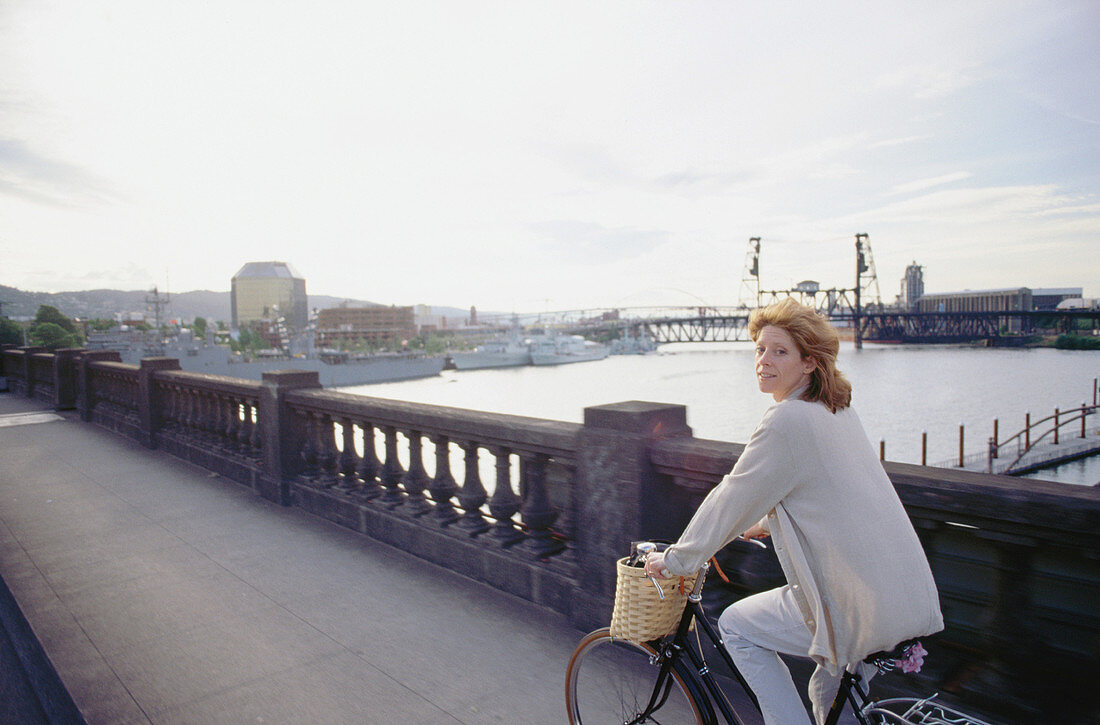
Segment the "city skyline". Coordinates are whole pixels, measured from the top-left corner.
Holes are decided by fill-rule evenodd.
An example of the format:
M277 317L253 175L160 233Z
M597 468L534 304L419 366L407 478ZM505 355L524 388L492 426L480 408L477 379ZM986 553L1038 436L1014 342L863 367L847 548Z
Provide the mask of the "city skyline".
M384 302L527 311L677 304L736 304L748 239L762 237L761 285L776 290L810 278L829 288L852 286L856 233L868 233L884 301L892 301L909 262L921 264L928 293L968 289L1082 287L1086 296L1099 297L1100 184L1100 7L1094 3L769 4L764 8L736 2L458 3L155 3L129 2L45 3L17 0L0 8L0 283L30 291L113 289L228 290L232 274L248 261L279 260L295 265L314 293Z

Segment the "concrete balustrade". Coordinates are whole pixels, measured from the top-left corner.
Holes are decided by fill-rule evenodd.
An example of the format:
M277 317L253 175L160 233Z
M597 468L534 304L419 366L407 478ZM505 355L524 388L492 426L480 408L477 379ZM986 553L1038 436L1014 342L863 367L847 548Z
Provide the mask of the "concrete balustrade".
M76 407L81 418L214 471L270 500L294 506L566 615L582 630L603 626L609 619L614 591L614 562L635 539L675 539L705 494L730 470L744 446L693 438L683 405L630 402L587 408L583 425L381 399L321 389L316 373L289 371L266 373L262 382L183 372L175 359L151 358L134 367L110 359L111 352L67 351L52 354L25 348L2 350L3 373L16 394L38 397L48 389L57 408ZM947 630L931 639L930 686L959 692L1018 717L1063 706L1070 722L1100 657L1100 489L888 462L885 467L923 543L940 590ZM712 612L748 592L774 585L780 575L771 555L734 542L718 558L732 578L728 586L713 577L706 590Z

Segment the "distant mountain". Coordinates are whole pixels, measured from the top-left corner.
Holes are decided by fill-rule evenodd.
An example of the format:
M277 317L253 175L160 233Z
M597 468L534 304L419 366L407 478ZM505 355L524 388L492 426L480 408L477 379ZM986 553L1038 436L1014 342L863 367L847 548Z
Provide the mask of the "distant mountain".
M12 319L29 319L34 317L40 304L54 306L67 316L77 318L100 318L113 319L117 313L152 312L152 291L92 290L54 293L28 292L0 284L0 312ZM169 302L163 313L165 318L189 322L196 317L203 317L210 321L229 322L231 318L230 293L204 290L168 294ZM309 309L337 306L346 302L353 305L376 305L369 301L322 295L308 295Z

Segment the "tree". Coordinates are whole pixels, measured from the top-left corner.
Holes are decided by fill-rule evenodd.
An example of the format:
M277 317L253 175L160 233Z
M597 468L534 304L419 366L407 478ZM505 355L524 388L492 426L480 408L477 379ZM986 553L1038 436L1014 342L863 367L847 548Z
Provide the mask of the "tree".
M12 344L22 346L24 342L22 326L7 318L0 318L0 344Z
M81 343L80 335L67 331L59 325L51 322L41 322L34 325L29 333L32 344L45 347L51 350L68 347L78 347Z
M48 305L40 305L36 313L34 321L35 326L45 323L51 323L57 325L69 333L77 333L76 327L72 320L63 314L55 307Z
M195 339L204 339L206 335L206 331L208 324L207 320L203 317L195 317L192 326Z
M239 333L238 339L234 341L230 338L230 347L235 352L256 351L270 347L264 338L259 334L248 328L242 328Z
M33 344L46 347L51 350L63 347L80 347L83 342L83 337L77 330L76 324L70 319L64 315L55 307L47 305L40 305L29 331L29 338Z

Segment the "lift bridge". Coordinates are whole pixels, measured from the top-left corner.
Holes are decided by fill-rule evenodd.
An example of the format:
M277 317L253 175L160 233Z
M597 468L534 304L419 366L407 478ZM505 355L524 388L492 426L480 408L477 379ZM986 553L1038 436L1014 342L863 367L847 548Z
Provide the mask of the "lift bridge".
M950 312L925 312L888 309L882 303L868 234L856 234L855 285L851 288L820 288L816 283L804 282L785 290L765 290L760 287L760 237L751 238L746 256L738 305L729 307L633 308L581 313L580 318L562 313L562 322L555 326L573 332L612 339L625 336L648 336L658 343L687 342L719 342L749 340L748 321L752 310L791 297L827 316L841 332L842 337L852 340L859 349L863 341L913 343L985 341L989 344L1007 343L1041 332L1070 332L1081 327L1100 328L1100 310Z
M852 339L859 347L863 341L898 343L938 343L984 341L994 344L1039 333L1068 332L1081 327L1100 328L1100 311L1084 310L980 312L939 312L853 311L840 309L828 315L826 309L821 309L840 330L843 337ZM743 308L699 308L693 311L684 310L684 314L645 318L627 317L611 322L592 322L570 326L571 331L589 334L597 330L607 330L613 337L647 335L659 343L686 342L718 342L748 340L748 321L751 310Z

